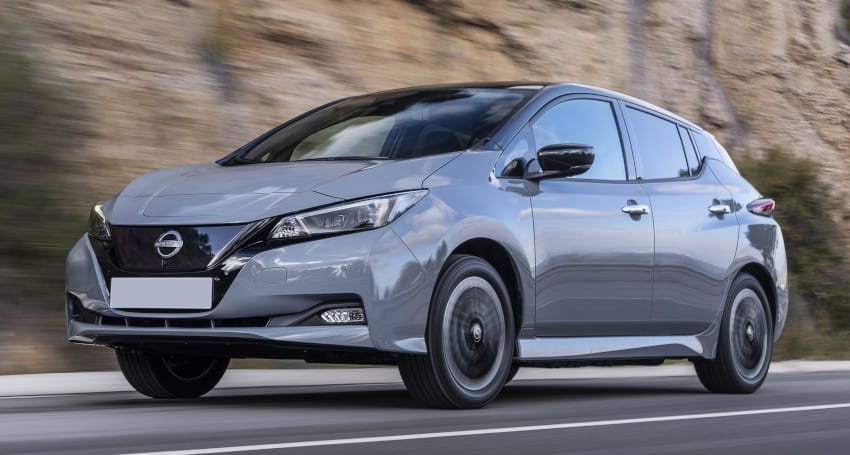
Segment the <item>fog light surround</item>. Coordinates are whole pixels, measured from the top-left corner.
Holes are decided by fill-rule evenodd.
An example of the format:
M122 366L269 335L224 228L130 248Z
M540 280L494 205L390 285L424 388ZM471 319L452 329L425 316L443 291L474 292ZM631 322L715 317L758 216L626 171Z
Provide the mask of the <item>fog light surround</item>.
M366 321L365 314L362 308L336 308L324 311L320 314L320 318L327 324L332 324L336 325L345 324L365 324Z

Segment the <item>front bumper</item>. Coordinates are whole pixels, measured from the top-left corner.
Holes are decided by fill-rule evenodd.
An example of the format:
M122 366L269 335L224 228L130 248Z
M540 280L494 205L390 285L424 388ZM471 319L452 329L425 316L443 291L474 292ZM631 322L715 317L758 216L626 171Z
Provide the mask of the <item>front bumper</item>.
M68 254L66 273L66 304L69 340L78 343L118 346L146 344L204 350L234 350L235 356L290 357L291 353L340 350L425 353L424 335L429 301L435 277L429 276L407 247L392 230L385 228L278 247L260 252L245 260L221 298L211 310L199 312L156 312L124 311L109 307L109 278L104 274L88 236L83 236ZM324 308L356 301L362 304L367 320L365 325L323 325L315 315Z
M74 334L69 339L73 343L149 350L172 354L219 356L237 358L259 358L300 359L331 363L335 362L352 363L390 363L393 358L391 354L375 349L367 326L323 327L221 328L217 329L179 328L116 327L70 321L69 332Z

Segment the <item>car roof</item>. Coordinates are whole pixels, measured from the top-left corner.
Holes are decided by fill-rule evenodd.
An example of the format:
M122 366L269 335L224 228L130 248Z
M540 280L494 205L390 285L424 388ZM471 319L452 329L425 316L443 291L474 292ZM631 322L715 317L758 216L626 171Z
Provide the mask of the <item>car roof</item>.
M491 88L502 88L506 89L515 88L537 89L538 90L544 87L554 85L550 82L530 81L496 81L494 82L470 82L454 83L438 84L418 86L403 87L377 92L372 94L378 94L402 92L413 91L441 90L460 89Z
M497 81L495 82L473 82L453 83L406 87L382 91L371 94L386 94L401 93L409 91L462 89L491 88L541 90L545 88L556 92L555 96L574 93L600 95L616 99L665 115L698 131L702 131L702 128L678 115L658 106L640 99L615 91L584 84L569 82L519 81Z
M678 115L658 106L635 97L611 90L606 89L593 86L575 83L557 83L549 85L561 87L571 93L579 93L596 94L613 98L653 111L660 113L688 126L697 130L703 130L699 126Z

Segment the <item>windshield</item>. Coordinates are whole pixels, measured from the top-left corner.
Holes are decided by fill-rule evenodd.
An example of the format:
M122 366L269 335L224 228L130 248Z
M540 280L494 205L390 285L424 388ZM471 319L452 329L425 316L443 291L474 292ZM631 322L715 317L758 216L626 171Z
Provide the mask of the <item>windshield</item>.
M411 158L467 149L492 133L521 102L531 95L532 90L501 88L464 89L426 89L395 93L362 96L345 100L314 112L274 132L231 160L236 164L331 159L398 159Z

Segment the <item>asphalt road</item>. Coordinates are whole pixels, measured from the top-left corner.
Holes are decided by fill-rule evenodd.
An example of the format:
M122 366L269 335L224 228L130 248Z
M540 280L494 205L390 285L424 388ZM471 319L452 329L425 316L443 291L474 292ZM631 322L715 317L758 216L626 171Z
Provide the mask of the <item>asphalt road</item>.
M509 385L498 400L482 410L466 411L421 409L398 384L381 384L218 389L202 399L189 401L155 401L127 391L57 396L0 398L0 453L130 453L211 449L207 453L402 454L434 453L495 454L554 454L771 453L850 453L850 372L772 374L759 393L747 396L713 395L704 391L695 377L615 379L521 380Z

